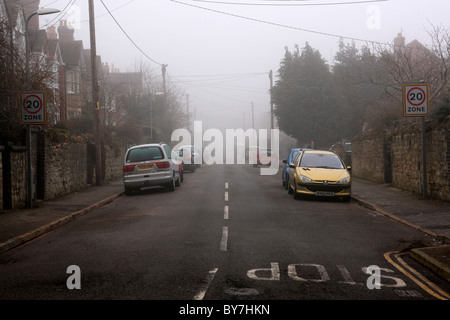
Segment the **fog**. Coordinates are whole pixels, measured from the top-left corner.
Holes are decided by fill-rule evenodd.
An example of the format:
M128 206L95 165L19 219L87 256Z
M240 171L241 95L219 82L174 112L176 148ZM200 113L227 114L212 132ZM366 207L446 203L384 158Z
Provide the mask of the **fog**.
M161 65L167 63L167 87L179 86L187 97L181 102L189 105L191 119L202 120L204 128L264 128L270 128L269 71L273 71L274 83L286 47L293 49L297 44L301 49L306 42L319 51L331 66L341 37L348 43L354 41L359 46L372 42L390 43L400 31L408 42L416 39L426 45L431 45L427 31L434 25L449 27L448 17L450 2L441 0L424 1L412 0L369 1L343 0L287 1L227 0L207 1L179 0L96 0L95 4L97 53L103 61L123 72L133 71L136 62L141 61L149 65L156 76L162 76ZM83 40L85 49L90 47L88 12L88 0L54 1L54 0L41 1L41 7L60 8L61 14L41 17L40 24L43 29L52 25L58 26L60 18L68 20L75 28L75 40Z

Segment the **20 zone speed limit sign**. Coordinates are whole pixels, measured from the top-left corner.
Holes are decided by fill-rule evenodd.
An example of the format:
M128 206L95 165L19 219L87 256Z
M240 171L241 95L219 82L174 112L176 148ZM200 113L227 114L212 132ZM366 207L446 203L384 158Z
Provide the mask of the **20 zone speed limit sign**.
M46 99L45 92L37 91L27 91L20 94L21 98L20 115L22 123L31 125L34 124L46 124Z
M428 106L429 98L429 84L420 83L418 84L403 84L403 98L404 112L404 116L424 116L428 115L429 109L429 104Z

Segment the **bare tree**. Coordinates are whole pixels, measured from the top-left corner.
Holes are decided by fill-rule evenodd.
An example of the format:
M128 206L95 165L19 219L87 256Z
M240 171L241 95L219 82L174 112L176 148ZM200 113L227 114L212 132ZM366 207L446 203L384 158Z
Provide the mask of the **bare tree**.
M431 44L425 46L416 40L406 43L400 32L391 45L374 43L366 44L360 51L353 46L344 46L341 42L339 54L337 58L338 63L335 69L343 80L354 88L366 84L376 88L369 89L374 93L379 92L372 99L366 102L365 122L369 124L369 127L389 126L395 121L402 119L402 102L403 84L408 83L421 82L430 83L430 103L433 104L442 101L444 96L448 95L450 58L450 36L449 31L442 27L433 26L428 32ZM351 90L346 90L352 94Z
M122 73L114 73L106 74L104 83L101 87L100 94L104 132L111 132L115 130L128 139L138 143L146 134L145 140L149 141L150 137L157 141L170 139L171 132L183 123L184 114L181 110L180 105L180 101L182 94L181 89L172 85L168 86L165 98L163 95L163 84L159 77L153 72L149 66L142 62L137 62L134 67L133 71Z
M6 21L0 21L0 124L0 138L5 139L18 140L22 139L23 125L20 123L19 114L18 93L26 89L25 55L22 49L16 47L12 34L12 29ZM45 54L31 54L30 65L30 87L46 91L48 102L53 100L54 91L50 87L54 74L52 70L52 64Z
M427 33L430 35L431 45L426 46L415 40L405 45L405 39L399 34L392 45L388 46L379 44L374 44L371 49L367 49L375 59L365 61L367 66L373 70L369 73L365 72L360 73L369 81L383 88L385 94L399 102L402 102L402 92L403 84L407 83L423 81L430 84L430 100L432 101L441 95L448 86L449 78L448 70L450 65L449 52L449 35L448 31L441 27L434 27Z

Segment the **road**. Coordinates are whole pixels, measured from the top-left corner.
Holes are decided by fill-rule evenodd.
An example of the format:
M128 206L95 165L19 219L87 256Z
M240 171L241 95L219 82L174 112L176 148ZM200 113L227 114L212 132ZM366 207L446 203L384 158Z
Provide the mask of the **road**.
M405 265L409 266L445 291L450 292L448 284L406 255L395 255L391 253L426 243L427 237L414 229L377 214L353 202L345 203L338 200L304 199L296 201L282 186L280 173L275 176L262 176L258 168L247 165L204 165L194 173L185 173L185 182L173 193L160 188L150 188L132 196L124 196L107 205L20 247L0 255L0 296L1 300L18 299L108 299L183 300L345 300L349 299L388 300L435 300L439 298L405 274ZM364 272L368 266L376 266L372 274ZM69 289L70 284L78 284L79 288Z

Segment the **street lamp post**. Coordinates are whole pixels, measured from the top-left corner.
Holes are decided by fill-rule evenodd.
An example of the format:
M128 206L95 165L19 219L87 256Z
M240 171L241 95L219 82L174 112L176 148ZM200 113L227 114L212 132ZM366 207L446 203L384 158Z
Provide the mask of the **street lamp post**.
M26 57L26 90L31 90L30 71L30 56L29 33L29 22L33 16L38 15L42 15L53 14L61 11L57 9L47 8L42 8L38 10L31 13L28 17L25 22L25 35ZM31 154L32 150L31 145L31 139L32 125L27 125L26 130L27 160L27 204L29 208L33 207L33 196L32 194L33 190L32 185L33 181L32 168L32 158Z

